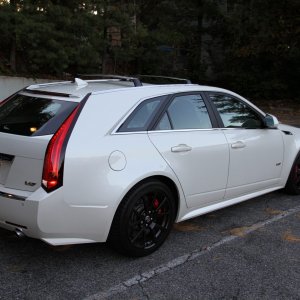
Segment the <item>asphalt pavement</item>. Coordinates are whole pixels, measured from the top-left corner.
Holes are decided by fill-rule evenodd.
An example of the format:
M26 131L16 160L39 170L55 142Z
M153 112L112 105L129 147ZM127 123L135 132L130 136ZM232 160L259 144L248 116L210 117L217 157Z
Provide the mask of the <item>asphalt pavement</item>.
M104 244L89 244L55 248L33 239L18 239L10 232L0 229L0 299L82 299L86 300L101 299L300 299L300 196L288 196L279 191L187 221L175 225L168 240L158 251L147 257L135 259L122 256L112 251Z

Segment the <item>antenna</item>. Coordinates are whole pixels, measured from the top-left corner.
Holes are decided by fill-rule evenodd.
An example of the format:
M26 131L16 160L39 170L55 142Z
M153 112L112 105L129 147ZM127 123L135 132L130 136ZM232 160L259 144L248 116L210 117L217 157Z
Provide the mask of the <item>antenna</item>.
M75 84L79 87L83 87L88 85L88 82L85 81L79 78L75 78L74 80Z

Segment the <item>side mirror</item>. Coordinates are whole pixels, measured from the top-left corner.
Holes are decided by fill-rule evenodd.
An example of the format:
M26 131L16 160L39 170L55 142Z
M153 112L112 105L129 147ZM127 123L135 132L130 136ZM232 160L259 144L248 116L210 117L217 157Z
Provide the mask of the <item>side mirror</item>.
M279 123L278 119L274 116L269 114L267 114L264 119L265 124L267 128L274 129L278 128Z

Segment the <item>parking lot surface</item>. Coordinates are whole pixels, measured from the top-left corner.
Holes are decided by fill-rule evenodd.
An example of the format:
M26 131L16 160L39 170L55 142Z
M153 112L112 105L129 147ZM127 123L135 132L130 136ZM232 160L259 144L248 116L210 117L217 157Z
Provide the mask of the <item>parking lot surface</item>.
M150 256L138 259L125 257L115 253L103 244L89 244L55 248L33 239L17 239L11 232L0 230L0 299L178 299L300 299L300 196L288 196L281 192L276 192L175 225L171 235L163 246Z

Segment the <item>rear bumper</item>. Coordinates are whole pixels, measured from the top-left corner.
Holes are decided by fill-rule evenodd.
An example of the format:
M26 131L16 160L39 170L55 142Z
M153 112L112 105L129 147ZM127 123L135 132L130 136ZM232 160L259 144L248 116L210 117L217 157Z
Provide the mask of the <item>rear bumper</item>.
M26 235L30 237L38 237L37 219L38 207L38 203L33 201L21 200L23 196L12 194L2 193L0 195L0 227L10 230L14 231L17 229L21 230ZM11 197L8 196L11 195Z
M0 227L12 231L19 230L29 237L40 239L52 245L61 245L100 242L105 242L109 228L111 223L110 210L107 206L103 207L75 206L70 205L65 202L64 197L63 188L49 194L40 188L35 192L26 197L16 191L10 194L0 188Z

